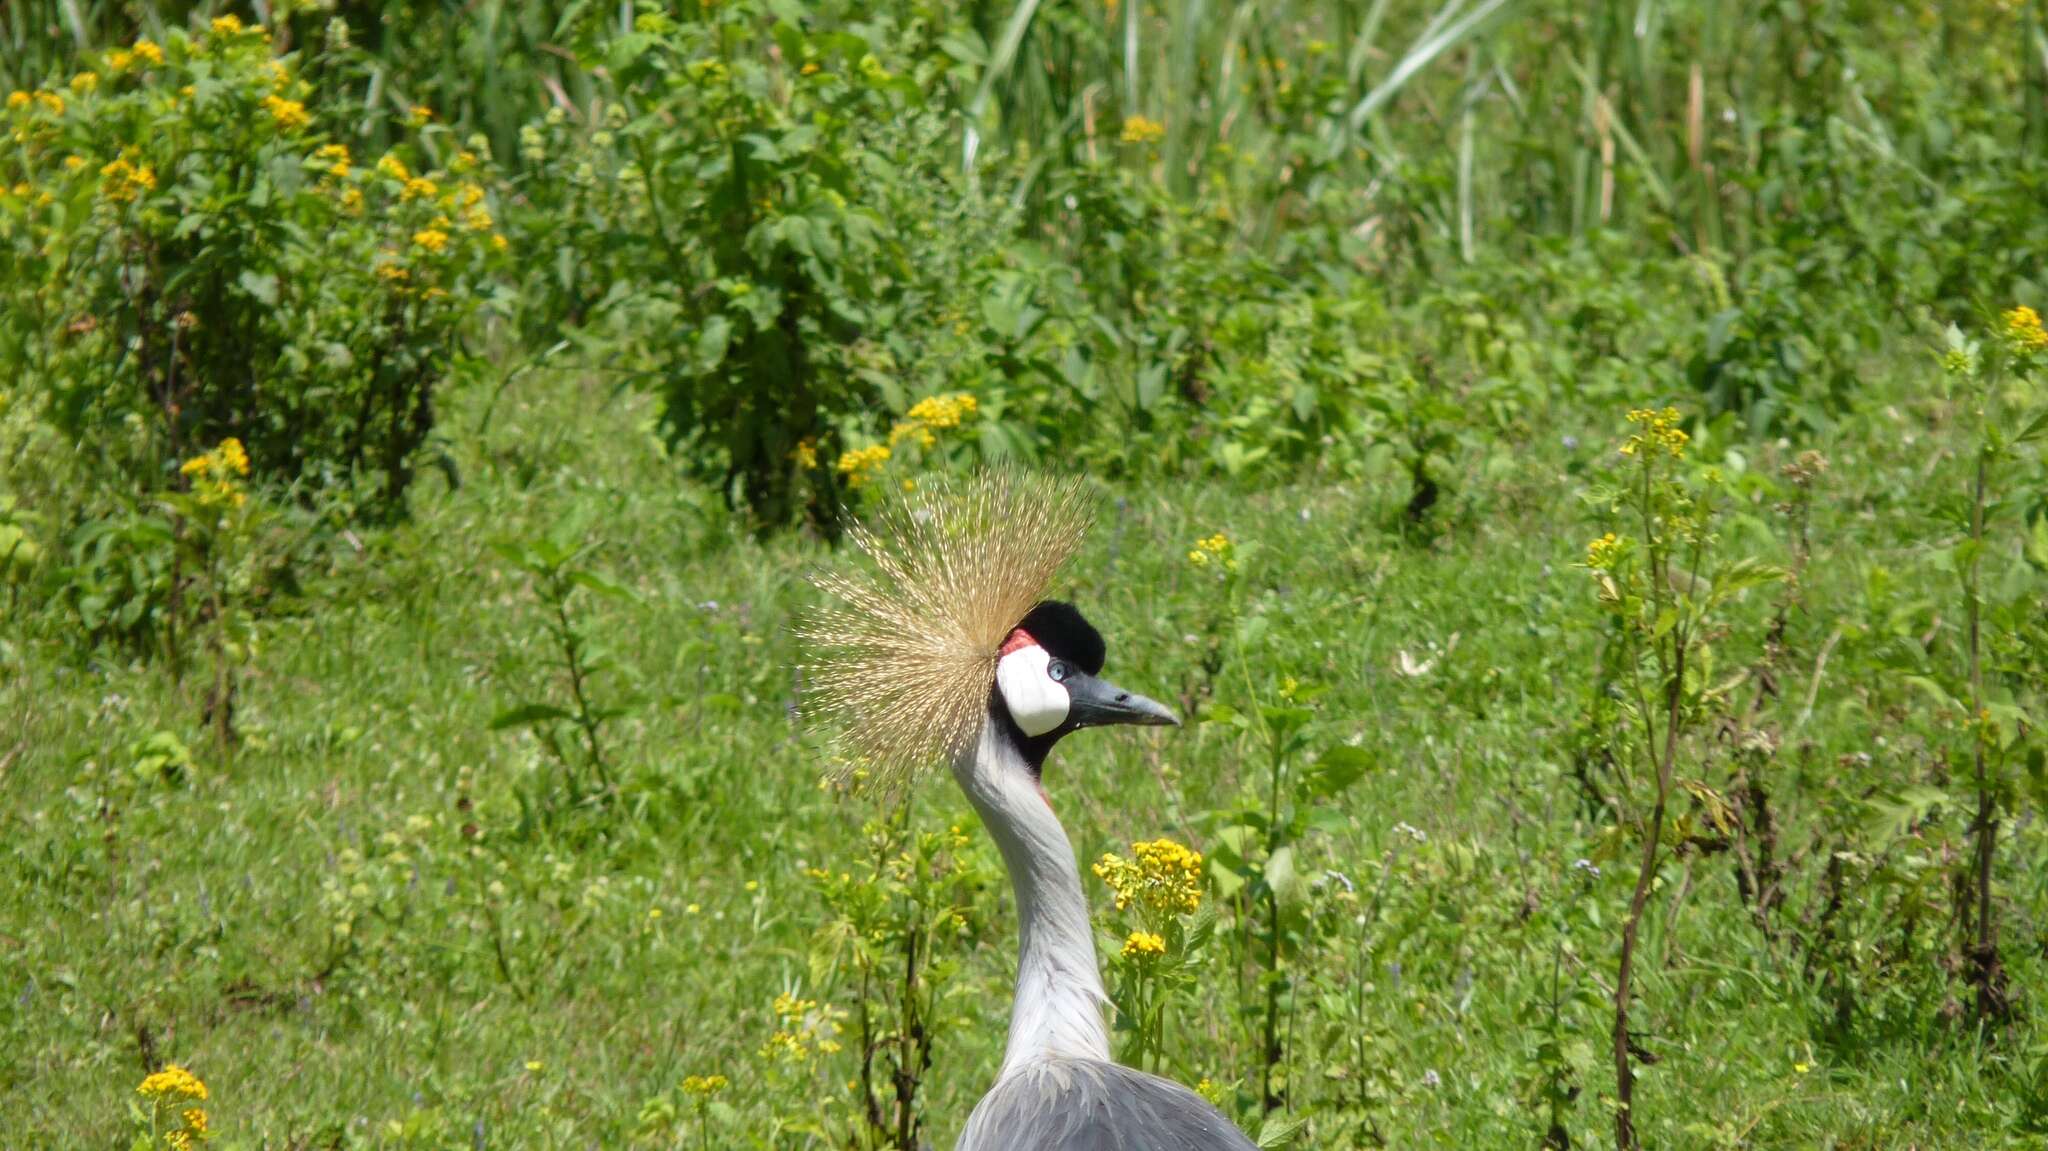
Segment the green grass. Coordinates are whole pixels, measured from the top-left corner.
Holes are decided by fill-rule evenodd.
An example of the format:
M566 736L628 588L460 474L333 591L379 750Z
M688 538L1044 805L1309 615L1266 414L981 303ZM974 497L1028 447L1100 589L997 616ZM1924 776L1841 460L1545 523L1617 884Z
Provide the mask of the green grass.
M1 670L0 985L7 993L0 1071L18 1146L120 1144L146 1060L183 1062L211 1084L213 1120L226 1147L580 1147L628 1145L646 1103L691 1074L727 1074L714 1146L819 1146L784 1122L846 1112L851 1049L806 1068L768 1067L760 1053L782 990L849 1007L858 990L810 957L826 912L805 869L857 866L872 805L819 790L819 750L793 726L792 616L813 598L802 576L829 555L800 537L758 543L730 521L713 494L678 485L640 404L573 381L527 378L480 440L460 436L462 487L425 483L410 524L341 541L299 572L304 598L262 623L237 717L246 743L230 758L209 743L194 687L172 687L159 667L71 655L22 627ZM1551 1011L1579 1092L1565 1123L1575 1147L1609 1140L1607 1035L1614 924L1634 875L1572 783L1574 737L1604 637L1580 555L1601 516L1575 498L1616 435L1620 412L1590 411L1466 454L1429 537L1403 529L1406 477L1395 470L1259 490L1210 481L1102 493L1099 526L1061 588L1104 628L1118 682L1199 711L1210 694L1199 665L1219 593L1184 557L1193 539L1221 529L1245 548L1242 600L1218 629L1227 656L1212 698L1239 708L1274 700L1284 677L1323 684L1315 739L1360 742L1378 764L1303 849L1314 922L1290 1001L1293 1097L1314 1146L1537 1146L1547 1121L1526 1090ZM2014 1146L2039 1032L2026 1021L2002 1035L1942 1021L1933 962L1871 981L1853 1039L1826 1043L1828 1012L1790 938L1767 948L1738 899L1729 855L1691 854L1668 865L1645 934L1636 1028L1654 1055L1638 1086L1639 1126L1652 1147ZM1956 594L1927 508L1962 482L1946 410L1910 369L1873 390L1821 447L1834 461L1814 517L1815 556L1757 724L1780 740L1764 767L1794 870L1784 925L1811 924L1829 827L1859 784L1931 779L1940 769L1908 687L1875 671L1892 636L1933 630L1932 659L1952 650ZM599 700L633 685L649 702L609 731L622 782L616 805L522 828L521 798L550 795L558 770L529 736L490 725L513 702L560 696L538 603L490 544L563 526L636 598L573 601L620 667L598 681ZM1209 847L1227 810L1262 788L1261 754L1233 726L1199 723L1181 731L1088 733L1058 749L1046 783L1084 859L1160 833ZM969 890L974 930L950 948L927 1100L931 1145L948 1146L1000 1059L1015 927L999 880ZM1218 946L1171 1022L1170 1072L1241 1088L1225 1102L1256 1130L1256 995ZM1998 885L2013 986L2042 987L2043 835L2033 820L2007 830ZM1733 551L1785 561L1785 521L1761 490L1724 528ZM966 827L981 875L996 858L942 775L916 796L915 825ZM160 730L187 741L199 763L178 783L135 773L132 745ZM1722 672L1757 661L1769 593L1752 593L1716 650ZM1962 844L1955 816L1887 848L1904 868ZM1872 883L1848 914L1868 947L1886 946L1885 897ZM1724 783L1727 750L1689 741L1680 775ZM1754 475L1773 474L1787 447L1708 442L1705 459L1736 448ZM649 1146L697 1137L688 1111ZM1599 914L1556 927L1568 903ZM1840 632L1820 683L1815 657ZM333 928L352 906L346 950Z

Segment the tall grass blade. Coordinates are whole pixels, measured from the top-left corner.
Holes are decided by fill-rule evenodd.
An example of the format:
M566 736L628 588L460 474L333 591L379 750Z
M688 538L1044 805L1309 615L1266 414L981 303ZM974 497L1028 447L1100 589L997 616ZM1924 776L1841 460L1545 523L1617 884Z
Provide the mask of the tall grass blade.
M1008 19L991 59L968 106L962 148L962 171L972 171L980 140L979 123L995 85L1008 76L1039 7L1039 0L1020 0Z
M1435 33L1421 40L1408 52L1391 73L1354 106L1346 119L1351 132L1358 132L1377 110L1396 96L1415 75L1465 38L1487 19L1509 4L1512 0L1485 0L1481 5Z

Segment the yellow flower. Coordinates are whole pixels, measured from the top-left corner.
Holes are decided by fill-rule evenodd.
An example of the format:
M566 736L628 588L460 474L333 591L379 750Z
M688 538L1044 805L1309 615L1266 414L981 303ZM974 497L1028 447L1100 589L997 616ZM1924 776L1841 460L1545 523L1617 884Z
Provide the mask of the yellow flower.
M210 1095L204 1082L191 1072L178 1065L168 1065L161 1070L146 1077L138 1088L138 1094L154 1100L191 1099L205 1101Z
M133 63L136 57L133 51L126 49L115 49L108 54L107 61L109 72L121 72L127 70Z
M412 237L413 244L429 252L437 254L443 252L447 246L448 236L446 232L431 228L415 232Z
M494 225L494 219L488 210L480 206L467 209L463 214L461 223L465 229L473 231L489 231Z
M229 37L236 36L244 31L244 26L239 17L233 14L228 14L212 19L210 26L213 35Z
M148 39L138 39L133 46L133 53L135 57L144 60L153 65L161 65L164 61L164 53L159 45Z
M805 437L799 441L790 454L791 458L801 470L812 471L818 467L818 460L815 437ZM753 885L750 881L749 890L753 890Z
M691 1075L684 1078L682 1088L686 1094L699 1098L707 1099L723 1091L730 1085L726 1076L716 1074L707 1076Z
M203 1109L196 1107L184 1109L182 1116L187 1129L193 1136L202 1140L207 1138L209 1130L209 1121L207 1113Z
M531 1073L537 1073L543 1070L544 1066L543 1062L538 1060L529 1060L524 1065L526 1070Z
M1121 950L1121 955L1125 958L1144 959L1155 958L1165 954L1165 940L1158 934L1141 931L1133 931L1127 938Z
M915 439L921 448L930 448L936 444L936 436L921 421L908 420L896 422L892 427L888 438L892 447L906 439Z
M884 445L874 445L869 447L847 451L840 456L835 466L837 472L847 477L849 486L860 487L865 483L888 461L892 454L890 448Z
M64 168L68 171L74 172L86 166L87 162L82 156L70 155L65 157L63 164Z
M198 495L202 505L241 507L246 501L246 496L234 481L249 474L249 460L239 439L231 437L224 440L213 450L187 460L180 466L180 473L192 480L192 491Z
M387 153L378 160L375 170L380 174L392 179L403 182L411 179L410 173L404 162L393 153Z
M1132 843L1133 858L1127 859L1114 853L1105 853L1091 870L1114 892L1116 909L1125 910L1135 901L1156 914L1191 914L1200 907L1203 861L1201 854L1167 838Z
M417 127L424 125L433 119L434 115L432 109L424 105L415 105L410 108L407 121L410 126Z
M291 77L288 69L283 62L273 59L263 64L263 70L269 78L271 85L275 88L282 89L290 83Z
M360 189L351 187L343 191L340 200L341 208L351 214L358 214L362 212L364 207L364 198Z
M111 161L99 170L104 180L102 192L111 202L120 203L133 201L146 191L154 190L158 184L152 167L145 165L133 165L126 155Z
M1621 545L1614 533L1609 532L1587 544L1585 566L1595 571L1606 571L1611 569L1618 558Z
M1629 423L1640 426L1642 430L1631 435L1620 449L1623 455L1634 456L1643 452L1664 452L1674 458L1682 457L1690 436L1677 426L1682 416L1676 407L1666 407L1662 409L1636 409L1628 412L1626 418Z
M316 150L313 158L316 162L328 165L327 170L328 174L338 179L348 177L351 172L351 156L349 150L344 144L330 143Z
M401 191L401 200L429 199L438 194L438 185L432 180L419 177L407 178Z
M93 91L97 88L100 78L96 73L89 71L83 71L74 75L69 82L69 86L75 94L84 95Z
M1232 541L1221 531L1197 541L1195 547L1188 552L1188 560L1195 567L1206 567L1213 563L1225 571L1234 571L1238 568Z
M917 402L907 413L909 419L919 421L935 429L947 429L959 426L965 417L973 415L978 409L978 403L974 396L966 393L956 393L951 395L928 397Z
M509 250L509 243L503 235L494 233L490 239L491 245L495 251L502 253Z
M54 92L39 91L34 94L34 99L52 114L60 116L64 114L66 107L64 99Z
M266 95L261 102L262 106L270 112L276 125L280 130L291 131L303 128L310 124L310 116L300 101L286 99L273 95Z
M1165 126L1160 122L1140 115L1129 117L1123 121L1120 137L1121 142L1132 144L1143 144L1154 143L1164 138Z
M2048 350L2048 330L2044 330L2042 319L2033 307L2020 305L2004 313L2007 338L2017 352L2034 352Z
M779 1022L778 1028L763 1045L761 1055L765 1058L794 1063L808 1061L818 1054L831 1054L841 1049L841 1045L834 1037L843 1029L838 1021L845 1014L841 1010L783 992L773 1002L772 1009Z
M14 90L9 93L6 99L6 107L11 111L17 110L27 107L31 102L31 98L28 92L21 90Z

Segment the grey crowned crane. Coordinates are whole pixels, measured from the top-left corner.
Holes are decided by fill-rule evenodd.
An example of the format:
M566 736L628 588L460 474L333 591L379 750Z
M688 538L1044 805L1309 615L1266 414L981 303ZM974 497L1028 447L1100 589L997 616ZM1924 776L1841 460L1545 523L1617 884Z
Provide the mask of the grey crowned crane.
M1079 486L995 470L958 483L932 485L908 498L875 529L855 528L852 537L876 570L827 574L817 582L840 603L811 617L800 633L810 651L811 712L840 726L850 758L879 787L905 785L932 766L947 764L1001 852L1014 889L1022 937L1006 1052L995 1083L973 1111L956 1151L1252 1151L1255 1145L1204 1099L1183 1085L1113 1062L1103 1011L1106 1001L1076 855L1043 787L1043 770L1052 747L1074 730L1115 724L1170 725L1179 722L1168 708L1100 679L1106 650L1103 638L1071 604L1044 598L1053 578L1079 545L1090 518Z

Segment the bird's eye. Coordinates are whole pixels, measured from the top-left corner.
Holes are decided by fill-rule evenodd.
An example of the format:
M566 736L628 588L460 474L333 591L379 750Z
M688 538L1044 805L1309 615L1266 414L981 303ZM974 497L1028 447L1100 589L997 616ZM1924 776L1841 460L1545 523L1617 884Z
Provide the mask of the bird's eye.
M1062 682L1069 676L1069 666L1063 661L1055 660L1048 663L1047 673L1054 682Z

